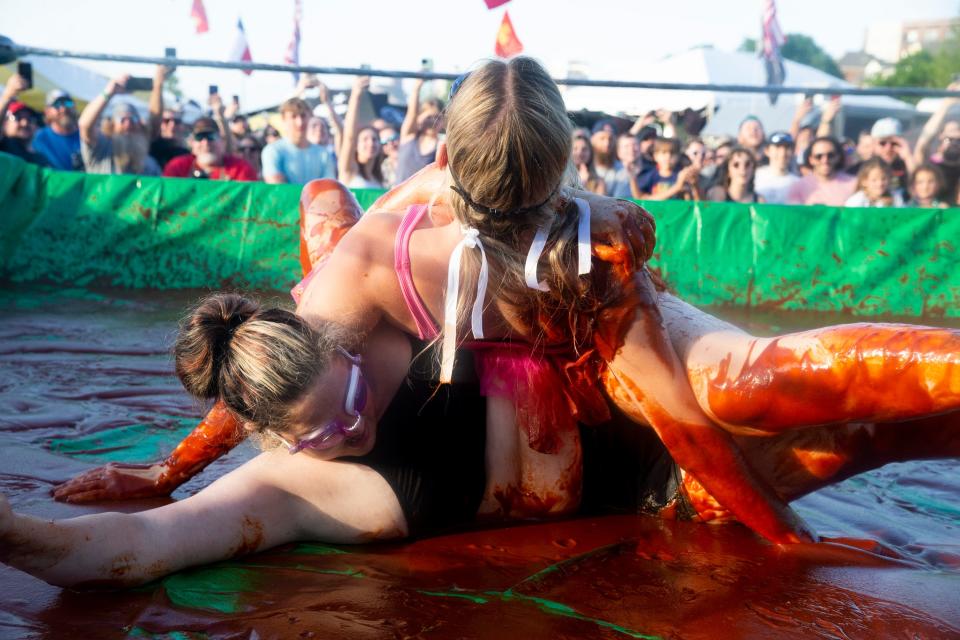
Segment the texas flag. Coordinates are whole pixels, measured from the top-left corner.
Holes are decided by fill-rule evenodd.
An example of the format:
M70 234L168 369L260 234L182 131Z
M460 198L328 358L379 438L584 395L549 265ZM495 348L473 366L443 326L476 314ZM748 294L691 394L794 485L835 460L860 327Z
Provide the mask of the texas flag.
M235 37L232 50L228 59L230 61L252 62L252 57L250 49L242 22L242 19L238 19L237 26L237 33ZM249 75L253 72L249 69L246 69L242 72Z
M192 20L194 21L196 34L204 33L209 31L209 26L202 0L193 0L193 2L190 14Z
M495 53L498 57L507 58L517 55L523 51L523 45L517 36L510 19L508 12L504 11L504 16L499 29L495 46Z

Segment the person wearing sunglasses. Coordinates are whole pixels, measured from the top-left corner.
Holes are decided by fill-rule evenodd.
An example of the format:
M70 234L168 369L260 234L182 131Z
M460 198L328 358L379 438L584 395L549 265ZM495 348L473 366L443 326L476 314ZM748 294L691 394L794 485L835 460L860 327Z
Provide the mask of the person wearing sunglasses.
M810 172L792 185L787 195L787 204L793 204L843 206L856 190L856 178L843 171L845 160L841 144L833 137L818 137L811 143L804 165L810 168Z
M877 120L871 128L870 135L873 140L873 156L882 159L889 168L891 178L890 189L901 197L905 199L907 181L915 166L913 152L909 144L903 137L903 126L897 119L889 117ZM865 160L850 167L847 172L852 175L858 175Z
M151 142L149 152L161 167L165 167L175 157L190 154L190 149L185 139L188 129L184 123L182 111L164 106L163 89L170 69L165 65L157 65L149 99L149 111L148 128Z
M136 106L128 102L114 102L110 112L111 127L107 136L99 125L101 115L117 94L126 92L126 84L131 77L125 73L108 82L103 92L90 101L81 113L78 122L81 145L81 152L87 172L101 174L124 174L160 176L161 169L154 158L149 155L149 136Z
M754 180L756 169L756 160L752 151L745 147L737 145L733 147L729 155L722 166L723 183L714 186L707 192L707 199L712 201L725 202L752 203L764 202L763 198L758 195L754 187Z
M45 126L36 133L33 142L34 149L46 158L51 167L62 170L85 170L80 150L80 140L75 102L69 94L60 90L54 90L48 93L44 113Z
M257 171L246 159L225 153L224 146L219 127L212 118L205 117L197 120L194 124L190 138L191 154L176 157L169 161L162 174L167 177L196 178L218 180L253 181L257 180Z

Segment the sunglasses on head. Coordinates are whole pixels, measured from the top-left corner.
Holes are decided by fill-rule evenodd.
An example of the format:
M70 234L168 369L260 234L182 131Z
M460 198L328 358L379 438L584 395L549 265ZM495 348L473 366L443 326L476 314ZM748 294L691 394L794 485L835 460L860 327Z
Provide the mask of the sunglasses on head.
M344 438L348 439L362 433L361 424L362 419L361 412L365 409L367 402L367 384L360 368L361 360L360 355L352 355L344 349L338 346L337 351L349 361L351 366L343 407L343 412L357 419L351 424L346 424L338 419L310 431L301 438L292 443L282 436L279 436L287 446L289 454L295 454L305 449L315 449L322 450L330 448L337 444Z
M380 138L380 144L385 145L396 141L399 139L399 135L395 134L395 135L388 136Z
M196 141L204 141L212 142L218 139L219 137L218 133L207 131L209 132L202 132L194 134L193 136Z

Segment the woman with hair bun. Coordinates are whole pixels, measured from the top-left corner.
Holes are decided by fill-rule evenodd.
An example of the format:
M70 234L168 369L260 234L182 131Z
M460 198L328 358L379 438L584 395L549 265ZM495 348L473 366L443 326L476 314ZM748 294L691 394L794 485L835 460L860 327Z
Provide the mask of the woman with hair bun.
M139 515L108 514L57 522L44 530L29 519L0 508L0 538L42 540L50 549L28 556L16 544L5 547L3 561L61 583L109 578L119 559L149 557L134 580L296 539L351 541L406 535L420 513L435 513L421 494L403 495L404 467L393 477L379 470L374 448L364 455L366 433L384 439L371 420L398 406L397 392L411 362L410 334L439 344L439 380L453 382L456 347L469 341L486 401L486 444L473 447L488 459L478 513L503 519L569 513L579 505L582 464L579 423L601 428L611 418L610 399L629 419L651 426L670 453L667 476L676 481L656 511L710 519L726 512L775 543L815 539L785 502L830 482L895 459L957 455L956 414L875 429L862 423L792 431L793 427L853 421L893 420L956 409L960 362L938 359L939 383L931 385L924 365L928 354L956 353L957 335L948 330L883 327L828 330L757 340L670 297L644 264L653 251L653 221L639 206L567 188L571 126L556 86L539 64L527 58L490 62L469 75L451 101L447 122L448 146L438 154L437 169L400 188L357 222L349 194L332 182L315 185L304 213L307 252L324 262L303 284L296 315L220 300L189 322L178 347L178 372L189 390L203 397L219 397L229 415L283 438L288 449L305 455L265 453L189 499ZM445 186L435 204L393 208L425 183ZM125 527L128 549L101 549L105 526ZM431 437L427 464L460 459ZM802 452L829 452L837 464L827 474ZM440 415L441 434L459 438L463 433L457 420ZM738 433L761 431L770 437L750 447ZM343 236L328 256L311 242ZM316 459L355 453L371 464ZM370 408L360 406L361 376L369 381ZM907 406L887 387L910 389L914 403ZM874 393L859 397L850 393L869 384ZM159 532L165 544L143 549ZM335 319L339 338L326 339ZM723 335L727 343L700 339ZM861 377L882 368L885 376ZM542 499L553 490L561 500Z

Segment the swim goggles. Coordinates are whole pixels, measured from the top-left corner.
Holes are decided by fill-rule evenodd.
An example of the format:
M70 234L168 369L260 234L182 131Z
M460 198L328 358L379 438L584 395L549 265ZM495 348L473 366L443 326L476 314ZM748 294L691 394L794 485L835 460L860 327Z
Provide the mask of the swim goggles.
M287 446L289 453L295 454L305 449L327 450L335 446L345 439L354 439L363 433L361 412L365 409L368 397L367 385L360 367L361 359L360 355L353 355L338 345L337 351L350 361L351 367L343 407L344 413L357 419L351 424L347 424L340 420L336 419L325 425L312 430L292 444L284 437L280 437Z

